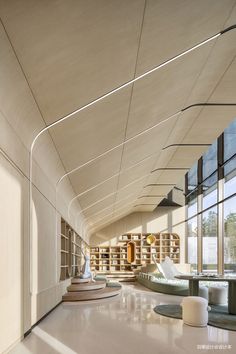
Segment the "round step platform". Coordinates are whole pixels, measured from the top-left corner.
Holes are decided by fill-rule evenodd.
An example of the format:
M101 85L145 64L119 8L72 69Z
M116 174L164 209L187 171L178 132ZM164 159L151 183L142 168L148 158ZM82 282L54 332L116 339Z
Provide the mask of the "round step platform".
M121 291L121 287L105 287L105 288L98 290L92 290L88 292L84 291L80 292L69 292L64 295L63 294L62 301L66 302L77 301L85 301L101 299L112 297L118 295Z
M72 284L76 284L87 283L91 282L91 278L83 279L84 278L74 277L71 281Z
M73 284L67 287L67 291L70 292L72 292L89 291L102 289L106 287L106 281L104 281L100 280L102 281L88 282L90 283Z

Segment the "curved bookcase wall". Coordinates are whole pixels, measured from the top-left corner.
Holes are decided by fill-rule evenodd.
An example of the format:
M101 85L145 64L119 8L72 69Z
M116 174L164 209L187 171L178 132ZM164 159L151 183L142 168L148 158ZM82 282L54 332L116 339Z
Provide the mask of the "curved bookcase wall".
M91 270L103 273L110 272L129 272L146 265L154 263L153 256L155 256L156 261L159 263L164 260L167 255L172 259L174 263L180 263L180 237L175 233L132 233L121 235L116 246L90 246L91 266ZM153 242L150 243L150 234Z

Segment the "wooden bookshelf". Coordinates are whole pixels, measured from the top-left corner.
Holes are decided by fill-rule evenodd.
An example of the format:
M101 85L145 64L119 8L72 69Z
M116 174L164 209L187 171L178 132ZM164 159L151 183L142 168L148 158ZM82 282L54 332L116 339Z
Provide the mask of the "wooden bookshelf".
M61 265L60 280L64 280L69 278L74 277L80 273L84 259L82 255L81 248L85 254L89 252L89 246L85 242L73 229L62 217L61 219L61 231L60 235L61 241Z
M154 243L150 245L147 241L147 237L151 233L140 234L142 233L131 233L120 236L118 245L114 246L99 246L90 247L91 266L91 270L103 273L110 272L122 272L131 271L137 268L145 265L154 263L152 255L155 255L156 261L159 263L164 260L167 255L172 259L174 263L180 263L180 239L178 235L174 233L152 233L156 238ZM127 249L130 242L135 243L135 258L133 263L129 263L127 257Z

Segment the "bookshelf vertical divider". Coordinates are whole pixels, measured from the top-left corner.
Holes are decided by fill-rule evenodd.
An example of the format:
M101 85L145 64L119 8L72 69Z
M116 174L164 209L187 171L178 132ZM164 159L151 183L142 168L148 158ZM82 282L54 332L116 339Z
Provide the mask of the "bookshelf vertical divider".
M174 263L180 263L180 237L175 233L152 233L155 237L154 243L150 245L147 241L147 237L151 233L128 233L119 237L118 244L114 246L107 245L107 246L90 246L91 268L94 271L102 273L131 271L147 264L154 264L153 255L155 255L158 263L164 260L167 255L172 259ZM127 246L130 241L134 242L136 251L135 257L135 261L131 263L128 263L127 258Z

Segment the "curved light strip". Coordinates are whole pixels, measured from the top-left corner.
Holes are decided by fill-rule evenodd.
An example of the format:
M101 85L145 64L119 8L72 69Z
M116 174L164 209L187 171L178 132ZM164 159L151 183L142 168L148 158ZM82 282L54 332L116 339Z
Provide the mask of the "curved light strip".
M146 133L153 129L157 126L163 123L179 114L180 114L186 111L187 109L200 106L212 107L217 106L236 106L236 104L234 103L200 103L196 104L193 104L189 106L185 107L178 112L162 121L147 129L136 135L122 143L116 146L100 155L99 155L93 159L86 162L86 165L91 163L110 152L118 147L125 144L141 135ZM94 185L88 189L80 193L71 199L71 200L68 206L68 217L70 214L70 209L72 204L76 199L94 189L100 186L113 178L118 176L126 171L127 171L140 164L144 161L147 160L158 153L159 152L156 152L151 154L137 163L131 166L126 169L120 171L120 172L113 175L99 183ZM81 168L85 166L84 165L80 165L63 176L62 177L58 182L58 183L66 176L71 173L72 173ZM180 146L180 145L189 146L186 144L175 144L173 145ZM209 144L193 144L196 145L204 145L209 146ZM166 148L161 149L165 151ZM152 170L151 173L153 172Z
M113 206L121 202L122 202L127 199L131 197L132 196L138 195L137 194L137 192L133 193L132 193L127 196L126 197L119 200L111 205L108 205L110 206L104 208L93 214L92 215L93 217L100 214L101 213L105 210L109 209L110 208L115 207ZM87 216L89 217L85 220L89 220L90 216Z
M32 142L30 147L29 162L29 200L30 198L29 205L29 227L30 249L32 250L32 216L33 212L32 185L32 168L33 152L35 144L38 138L45 132L49 129L56 125L61 123L70 118L101 101L117 92L129 86L143 78L153 73L159 69L178 59L183 56L200 47L212 41L235 27L234 25L212 36L190 48L156 66L152 69L137 77L125 83L114 89L74 111L55 121L44 128L38 133L37 133ZM32 292L32 270L30 265L30 289ZM32 257L32 251L30 256ZM32 264L32 258L30 263Z
M151 158L159 152L156 152L151 154L145 158L134 164L125 169L121 170L121 172L119 172L111 176L99 183L94 185L86 190L75 196L70 202L69 206L70 208L71 203L76 199L81 196L88 193L89 192L95 189L108 181L133 168L141 164L145 161Z
M172 115L160 122L159 122L153 126L144 130L136 135L129 139L128 139L122 143L119 144L103 153L94 158L79 166L64 175L58 180L57 185L67 176L72 173L90 164L96 160L108 154L112 151L122 146L123 146L133 140L145 134L158 126L163 124L168 121L174 118L179 115L182 111L178 111L178 112ZM80 193L71 200L68 207L68 213L69 215L69 210L70 208L72 203L80 196L81 196L81 193ZM107 179L106 181L110 180L112 178L117 175L120 175L121 171L119 173ZM104 180L103 184L105 182Z
M163 67L178 59L183 56L200 47L217 38L221 35L223 34L223 31L222 31L200 42L192 47L169 59L151 69L144 73L131 80L130 80L114 89L94 100L77 109L52 123L47 126L40 131L35 137L31 145L31 152L33 149L36 141L41 134L47 130L60 123L70 118L88 108L105 99L106 98L123 89L151 74ZM225 33L226 29L224 32Z
M118 211L126 208L126 206L127 206L134 203L135 201L134 199L132 202L128 203L122 207L117 209L117 210L110 213L100 219L99 221L92 224L93 227L90 229L88 230L90 230L94 229L94 225L98 224L100 221L104 219Z
M164 123L180 114L183 111L181 110L180 110L167 118L144 130L130 138L119 144L107 150L103 153L98 155L75 168L65 174L57 181L57 185L66 177L70 174L71 174L94 162L95 161L105 156L111 152L123 146L133 140L149 132L160 125L164 124Z
M122 190L127 188L129 186L144 178L145 178L150 175L150 171L148 174L143 175L143 176L136 179L123 187L119 189L114 192L108 194L104 197L96 201L95 203L91 204L87 207L78 212L78 216L84 212L86 210L92 207L102 201L113 195Z

